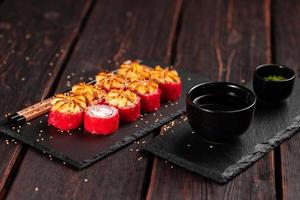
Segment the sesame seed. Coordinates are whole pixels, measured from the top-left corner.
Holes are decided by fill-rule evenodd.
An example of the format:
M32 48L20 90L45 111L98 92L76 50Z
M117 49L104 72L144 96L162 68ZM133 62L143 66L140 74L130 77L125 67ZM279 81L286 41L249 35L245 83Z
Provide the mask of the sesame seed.
M25 59L27 60L25 61L29 61L30 59L31 58L27 56Z
M22 76L21 81L25 81L26 79L27 78L23 77Z
M173 168L173 165L169 166L172 168Z
M35 190L36 192L40 190L39 189L38 187L35 187Z
M84 182L88 182L88 179L86 178L85 177Z

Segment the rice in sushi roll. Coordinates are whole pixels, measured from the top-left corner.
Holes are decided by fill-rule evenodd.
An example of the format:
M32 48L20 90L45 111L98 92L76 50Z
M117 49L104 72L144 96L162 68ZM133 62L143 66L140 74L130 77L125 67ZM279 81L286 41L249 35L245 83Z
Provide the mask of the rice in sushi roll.
M173 101L178 100L181 94L182 84L181 80L176 70L170 69L168 67L164 69L159 66L156 66L155 69L151 70L149 79L158 83L161 91L161 101Z
M49 113L48 118L48 123L53 126L61 130L69 130L78 128L81 124L82 122L84 109L86 108L86 101L84 97L80 95L57 94L51 101L52 106Z
M77 84L72 87L72 93L77 95L81 95L85 97L86 99L87 104L90 105L100 103L102 102L104 97L106 93L103 89L97 87L97 86L89 84L81 83Z
M143 80L148 78L149 76L150 68L142 64L137 61L132 61L128 60L121 65L117 72L118 75L130 81L131 82L137 80Z
M145 112L152 112L156 110L160 107L160 98L161 92L159 88L158 84L152 81L142 80L138 81L135 81L129 84L128 89L134 92L140 96L141 98L141 109Z
M140 97L133 92L129 90L119 90L115 89L108 92L105 98L106 103L119 109L120 117L120 121L125 122L134 122L140 115Z
M96 75L96 85L97 87L102 88L107 91L111 90L112 89L125 89L127 84L127 81L123 78L115 74L111 73L100 72L100 73Z
M100 105L92 105L88 107L84 115L84 129L88 132L92 134L99 135L108 135L113 133L117 131L119 127L119 112L117 108L108 105L104 105L98 104Z

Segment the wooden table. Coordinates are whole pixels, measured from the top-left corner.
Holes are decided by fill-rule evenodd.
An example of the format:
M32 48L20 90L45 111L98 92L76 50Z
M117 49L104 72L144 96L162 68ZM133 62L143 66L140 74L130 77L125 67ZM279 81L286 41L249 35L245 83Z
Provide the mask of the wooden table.
M0 0L0 95L1 115L24 107L52 95L58 90L68 88L73 84L92 76L97 72L104 69L112 69L125 59L138 58L157 60L166 65L173 65L202 75L214 80L224 80L240 83L250 80L253 68L263 63L281 63L296 69L300 69L300 1L260 0L151 0L55 0L51 1L33 0L22 1L18 0ZM158 130L82 171L74 170L57 161L11 139L1 136L0 141L0 198L17 199L156 199L300 199L300 164L299 159L300 135L296 136L273 151L226 185L218 185L203 178L155 157L146 157L138 151L142 146L143 141L147 142L159 132Z

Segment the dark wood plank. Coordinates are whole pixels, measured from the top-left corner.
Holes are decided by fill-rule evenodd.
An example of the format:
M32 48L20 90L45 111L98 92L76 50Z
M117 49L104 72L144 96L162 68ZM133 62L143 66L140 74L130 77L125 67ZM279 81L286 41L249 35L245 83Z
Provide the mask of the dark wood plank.
M273 3L272 15L273 25L273 47L274 53L273 55L275 63L279 63L290 67L299 72L300 72L300 51L299 47L300 43L300 28L299 24L300 14L300 1L293 0L291 1L279 1L275 0ZM281 170L279 165L278 167L281 171L282 177L281 176L282 182L280 186L282 199L298 199L300 195L299 187L300 177L299 173L300 167L299 157L300 155L299 149L300 145L300 135L298 134L290 140L280 146L281 164ZM288 13L285 17L280 15L280 13Z
M174 33L179 11L181 4L181 0L175 1L171 0L163 1L157 0L153 1L129 0L120 1L116 0L102 0L97 2L89 19L80 39L68 64L59 84L58 90L62 90L69 85L77 82L82 78L87 78L94 75L101 69L113 69L109 66L133 57L159 60L163 63L168 63L170 59L170 55ZM25 156L16 179L11 189L7 199L39 199L45 197L49 199L59 199L63 198L72 199L140 199L144 194L145 188L147 184L145 177L148 171L147 167L152 161L141 155L138 151L145 140L147 143L147 139L142 138L141 140L123 149L88 168L81 171L73 170L59 163L52 161L31 150Z
M208 0L206 1L189 1L184 6L182 25L177 48L176 65L209 77L214 80L230 80L236 82L250 81L253 68L262 63L270 62L270 0L260 1L261 0L250 1L238 1ZM274 154L272 151L264 158L260 160L253 166L230 182L225 185L218 185L203 178L171 164L160 159L155 159L147 199L275 199L276 193L275 189L274 168Z
M0 91L0 102L1 106L0 111L1 116L10 111L16 111L25 106L36 102L47 96L63 62L66 57L66 52L70 47L75 38L78 33L78 29L82 21L91 2L87 1L81 0L74 4L69 0L55 1L48 5L38 0L20 1L9 0L1 3L0 12ZM0 196L4 195L4 190L7 180L10 176L12 170L21 150L21 146L13 141L1 136L0 141L0 155L1 159L0 168Z

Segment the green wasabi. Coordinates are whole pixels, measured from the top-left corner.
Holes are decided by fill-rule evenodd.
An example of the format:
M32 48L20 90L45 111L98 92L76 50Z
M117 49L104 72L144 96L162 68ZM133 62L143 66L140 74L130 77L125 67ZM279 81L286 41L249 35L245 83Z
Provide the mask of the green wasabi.
M279 76L275 75L268 75L270 76L264 77L265 80L274 81L279 81L286 80L286 78L282 76L278 75Z

